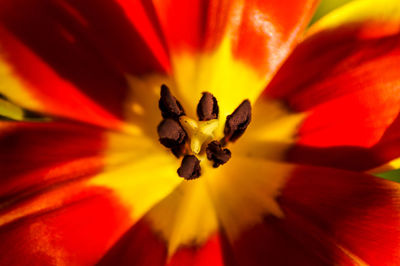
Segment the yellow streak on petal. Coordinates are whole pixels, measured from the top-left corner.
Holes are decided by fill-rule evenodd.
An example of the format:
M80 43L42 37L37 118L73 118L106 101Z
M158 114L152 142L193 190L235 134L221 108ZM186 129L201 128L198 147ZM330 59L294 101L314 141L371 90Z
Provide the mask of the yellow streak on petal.
M18 104L23 104L25 107L37 110L41 110L40 105L29 92L29 88L28 84L24 84L24 82L18 78L11 66L4 60L4 55L2 55L0 50L0 93L6 96L11 100Z
M155 204L171 192L181 181L176 172L179 166L179 161L176 159L156 141L140 135L135 136L113 133L107 133L108 147L105 153L105 168L103 172L90 180L88 186L99 186L108 188L113 190L123 203L132 208L131 215L132 219L138 219L145 213Z
M352 259L355 266L367 266L369 265L360 258L346 248L343 248L345 247L339 245L338 247L351 259Z
M200 245L208 240L209 236L213 233L217 231L218 224L214 208L209 195L206 181L203 176L195 181L185 181L171 194L156 206L146 215L146 219L152 224L153 230L162 236L168 242L168 252L171 256L181 245Z
M255 101L263 89L270 77L261 77L250 67L232 57L231 40L227 35L218 48L213 52L202 54L183 53L174 55L172 60L175 80L177 87L178 97L184 102L185 110L190 117L195 117L195 109L201 97L202 92L207 91L213 94L217 98L220 111L220 121L225 121L226 116L233 112L236 107L245 99L249 99L253 103Z
M373 36L375 33L379 35L384 34L388 35L399 32L400 28L400 1L396 0L383 0L379 1L373 0L355 0L328 14L311 27L307 34L307 35L311 35L322 30L326 30L333 29L345 24L352 25L350 24L365 23L369 32L365 32L365 36Z

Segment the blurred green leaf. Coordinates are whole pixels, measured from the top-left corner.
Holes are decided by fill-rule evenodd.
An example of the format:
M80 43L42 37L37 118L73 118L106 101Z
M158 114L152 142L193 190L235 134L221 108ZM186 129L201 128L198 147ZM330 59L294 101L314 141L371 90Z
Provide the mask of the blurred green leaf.
M50 121L50 118L47 117L42 114L26 109L25 109L14 103L1 94L0 95L0 121L3 120L25 121L34 122L43 122Z
M353 1L355 0L322 0L319 5L310 23L310 25L314 24L319 19L333 10L349 2Z
M400 183L400 169L395 169L397 170L393 170L382 173L376 174L374 175L388 180L394 181Z
M0 98L0 117L7 118L5 119L19 120L17 121L23 120L24 116L24 110L20 107L4 99Z

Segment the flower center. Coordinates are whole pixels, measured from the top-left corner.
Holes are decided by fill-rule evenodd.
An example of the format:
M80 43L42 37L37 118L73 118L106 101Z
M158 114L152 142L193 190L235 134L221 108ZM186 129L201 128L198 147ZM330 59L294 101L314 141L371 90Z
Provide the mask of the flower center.
M217 100L210 92L204 92L197 107L198 120L193 119L185 115L185 111L180 103L171 93L166 85L162 85L159 106L163 119L157 129L160 143L171 150L172 153L178 158L183 157L181 165L177 171L179 176L188 180L197 178L201 175L200 158L205 157L212 162L213 167L216 168L226 163L231 158L231 153L229 149L225 148L229 142L235 142L245 131L251 120L251 106L249 100L244 100L235 110L231 115L227 116L224 128L224 137L218 140L216 132L219 125L219 109Z
M181 125L184 129L188 136L190 140L190 147L191 151L195 154L199 154L202 149L203 145L215 139L215 131L218 127L219 121L216 119L205 121L197 121L186 116L181 116L179 119Z

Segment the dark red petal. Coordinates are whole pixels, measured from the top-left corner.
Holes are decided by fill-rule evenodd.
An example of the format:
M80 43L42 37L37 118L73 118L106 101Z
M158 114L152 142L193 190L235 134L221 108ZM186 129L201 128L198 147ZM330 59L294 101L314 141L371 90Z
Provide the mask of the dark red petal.
M398 251L400 247L400 226L399 185L367 175L325 168L307 167L298 167L292 174L282 191L278 201L285 217L266 216L261 223L243 232L238 239L229 241L233 246L231 251L239 265L262 265L266 264L277 265L347 265L362 261L368 265L396 265L400 259Z
M64 122L31 123L27 122L3 122L0 122L0 170L1 174L0 185L0 198L3 199L24 191L33 189L36 190L49 186L58 182L62 182L71 179L84 178L95 174L101 171L104 163L102 154L106 144L106 140L103 135L104 132L98 128L84 125L78 123Z
M74 1L7 0L0 3L0 41L6 61L10 64L17 78L23 81L29 92L41 105L40 111L48 112L88 121L101 119L99 108L93 110L92 100L117 117L122 118L125 107L124 102L129 91L125 75L129 74L134 75L163 70L160 64L154 57L144 41L127 16L121 6L112 1L96 1L95 8L90 2ZM13 94L13 88L6 88L4 93L14 99L20 104L32 107L29 103L25 103Z

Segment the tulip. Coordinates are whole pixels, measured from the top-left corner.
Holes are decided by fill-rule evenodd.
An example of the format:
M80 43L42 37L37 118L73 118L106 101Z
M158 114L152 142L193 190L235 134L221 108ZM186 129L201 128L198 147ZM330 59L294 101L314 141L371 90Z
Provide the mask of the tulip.
M399 184L380 177L384 172L399 169L400 146L400 2L396 0L354 0L336 9L307 27L318 2L313 0L224 1L220 0L1 0L0 5L0 195L0 265L338 265L396 265L400 263L400 211Z

